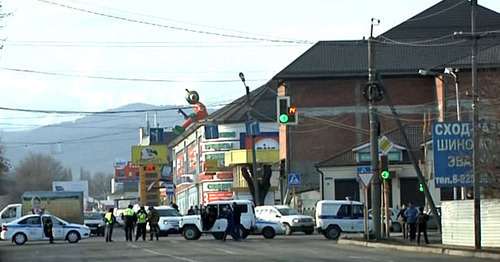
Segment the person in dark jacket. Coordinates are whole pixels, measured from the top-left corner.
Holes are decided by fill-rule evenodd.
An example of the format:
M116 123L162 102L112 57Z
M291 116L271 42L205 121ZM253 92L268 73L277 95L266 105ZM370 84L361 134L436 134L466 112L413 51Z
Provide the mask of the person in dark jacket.
M225 231L223 237L222 241L225 242L228 234L229 234L233 235L233 239L234 237L234 214L230 205L229 205L225 208L227 208L227 212L225 217L227 221L227 226Z
M122 218L124 222L124 226L126 241L132 241L133 232L135 223L137 219L137 217L135 213L132 208L133 208L133 205L128 205L128 208L124 210L122 214Z
M240 230L241 218L241 211L238 207L236 202L234 202L232 207L234 211L233 214L234 225L234 229L233 238L237 241L241 241L241 234Z
M114 209L114 208L111 207L105 215L104 219L105 223L105 234L106 242L113 242L112 237L113 231L113 227L116 222L116 218L113 213Z
M402 224L401 226L404 239L408 238L408 227L407 218L404 213L407 209L406 205L404 203L401 207L401 209L397 215L396 220L401 216L402 218Z
M429 216L425 213L423 211L423 207L419 207L419 212L416 217L415 220L416 220L417 232L417 244L420 245L420 240L421 232L423 232L424 238L426 244L429 244L429 242L427 234L427 221L429 220Z
M49 238L49 242L50 244L54 244L53 239L54 241L53 232L53 223L50 217L44 217L43 220L43 227L45 236Z
M153 239L153 235L155 236L157 241L159 240L159 232L160 230L158 224L160 217L160 216L157 210L152 206L149 207L148 220L150 228L150 238L151 242Z

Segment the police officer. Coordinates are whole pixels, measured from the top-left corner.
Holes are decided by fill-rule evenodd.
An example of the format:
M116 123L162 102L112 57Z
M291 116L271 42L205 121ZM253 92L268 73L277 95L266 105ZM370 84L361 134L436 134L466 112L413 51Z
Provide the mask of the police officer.
M114 209L114 208L111 207L105 215L105 219L104 217L106 227L105 228L105 232L106 242L113 242L112 238L113 230L114 223L116 222L116 218L113 213Z
M135 213L132 208L133 208L133 205L128 205L128 208L125 209L122 214L122 218L124 222L124 226L126 241L132 241L132 238L134 226L135 223L137 218Z
M141 206L140 211L139 209L136 215L137 217L137 228L135 241L136 241L142 236L143 241L145 241L146 237L146 230L147 218L147 214L145 210L144 206Z

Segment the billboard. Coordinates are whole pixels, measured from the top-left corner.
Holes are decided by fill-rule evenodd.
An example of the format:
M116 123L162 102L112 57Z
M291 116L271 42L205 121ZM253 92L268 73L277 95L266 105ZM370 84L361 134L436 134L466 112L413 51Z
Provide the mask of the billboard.
M84 180L86 181L55 181L51 184L53 184L53 192L69 191L70 192L83 192L83 195L84 199L88 199L89 195L89 190L88 181Z
M434 161L435 183L435 187L457 187L472 186L473 182L473 173L472 169L473 157L473 127L472 122L452 121L436 122L433 125L433 143Z
M132 164L139 165L168 164L167 153L167 145L149 145L147 146L132 146Z

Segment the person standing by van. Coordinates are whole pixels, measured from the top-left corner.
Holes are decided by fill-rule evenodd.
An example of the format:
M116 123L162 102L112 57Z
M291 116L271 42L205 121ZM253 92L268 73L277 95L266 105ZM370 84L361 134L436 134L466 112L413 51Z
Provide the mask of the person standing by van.
M53 223L50 217L44 217L43 220L43 227L45 236L49 238L49 242L50 244L54 244L53 239L54 241L53 232Z
M104 219L105 221L105 234L106 242L113 242L112 237L113 231L113 227L116 221L116 218L113 213L114 209L112 206L105 215Z
M233 213L234 227L234 231L233 236L236 241L241 241L242 238L241 237L240 227L241 221L241 211L238 207L236 202L233 203L233 208L234 212Z
M234 225L235 227L234 218L234 214L232 210L231 205L227 205L225 208L227 209L226 215L225 217L227 221L227 226L225 231L224 232L223 238L222 241L225 242L228 234L231 234L233 237L234 239Z
M153 235L155 235L157 242L159 239L159 228L158 224L160 217L158 211L152 206L149 207L148 220L150 228L150 240L152 241L153 239Z

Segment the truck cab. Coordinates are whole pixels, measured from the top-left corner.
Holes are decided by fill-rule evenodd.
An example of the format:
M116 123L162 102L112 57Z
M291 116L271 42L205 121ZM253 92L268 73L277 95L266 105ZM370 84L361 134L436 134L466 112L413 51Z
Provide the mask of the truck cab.
M22 204L8 204L0 213L0 227L1 225L1 224L10 222L18 218L22 217Z
M246 200L227 200L225 201L216 201L209 203L201 213L202 214L190 215L181 217L179 223L179 227L185 239L190 240L195 240L200 238L202 233L208 233L213 235L217 239L222 239L225 230L227 226L227 221L225 218L228 209L235 201L238 208L241 212L241 227L242 237L245 239L255 226L255 219L253 202Z

